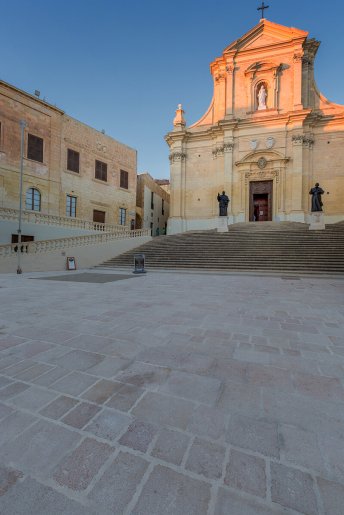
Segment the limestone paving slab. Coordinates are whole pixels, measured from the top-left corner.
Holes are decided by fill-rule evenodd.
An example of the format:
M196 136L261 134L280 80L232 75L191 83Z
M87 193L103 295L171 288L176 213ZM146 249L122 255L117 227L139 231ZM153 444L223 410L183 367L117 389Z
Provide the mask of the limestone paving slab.
M13 411L0 421L0 446L13 439L28 427L34 423L38 419L30 414L17 411L13 412Z
M115 440L120 434L124 429L125 427L129 425L132 419L128 416L122 413L112 410L108 409L104 409L95 417L91 423L87 425L84 429L89 432L101 438L111 441Z
M185 453L188 447L190 440L190 436L180 432L173 430L163 428L159 434L158 438L151 453L151 455L167 462L177 465L181 464Z
M98 406L85 402L80 402L77 406L73 407L69 413L62 418L62 423L69 425L78 429L81 429L102 409Z
M224 480L225 485L264 498L266 497L267 486L266 475L266 465L264 459L232 449L230 453L229 459Z
M76 449L67 456L57 465L53 474L53 478L59 485L64 486L72 490L85 490L88 486L103 464L115 450L107 444L98 442L90 438L86 438Z
M11 399L11 404L19 408L24 408L33 411L37 411L49 403L57 397L57 393L55 392L46 390L36 386L31 387L26 389Z
M322 478L318 478L317 482L321 495L324 508L324 515L342 515L343 511L344 501L344 485L338 483L334 481L329 481Z
M76 396L81 394L96 382L98 381L98 378L78 371L74 371L65 376L50 385L52 389L57 391L63 393Z
M219 479L222 475L222 469L225 456L225 447L216 443L209 442L197 437L192 444L185 467L189 470L211 479Z
M0 512L5 514L18 515L45 515L57 513L72 515L95 515L100 512L93 509L89 508L78 502L67 497L53 488L40 483L33 478L27 477L23 482L19 482L9 490L7 494L0 498Z
M82 398L87 400L98 404L102 404L106 402L114 393L119 391L123 385L122 383L102 379L94 385L89 388L82 396Z
M186 398L206 404L214 406L221 393L222 387L222 382L215 378L196 375L197 374L190 374L180 371L172 371L165 384L162 385L159 389L161 392Z
M277 423L263 421L236 414L230 418L226 438L227 442L242 448L248 449L269 456L279 458L279 450L278 427Z
M70 397L64 396L60 396L57 398L44 408L39 413L45 417L50 418L57 420L74 407L79 403L79 401Z
M146 388L150 390L155 390L166 381L170 373L170 369L165 367L157 366L140 362L135 362L119 373L115 377L116 380L125 383L133 384L133 385Z
M101 513L104 515L122 515L133 496L149 464L148 462L141 457L124 452L120 452L114 461L101 477L99 481L91 491L88 498L97 506L97 513Z
M106 402L106 406L112 408L122 411L126 412L130 410L141 396L147 391L134 385L125 384Z
M122 436L119 440L119 444L123 445L142 452L146 452L150 443L158 432L158 428L151 424L138 420L134 420L130 425L127 430Z
M64 454L80 440L80 435L65 428L40 419L37 423L27 429L14 439L0 447L0 455L4 463L13 463L18 469L28 473L32 473L38 477L45 478L51 471Z
M284 465L276 463L271 463L271 491L272 501L305 514L306 515L318 515L318 511L314 486L314 481L311 475Z
M192 515L206 515L208 511L208 506L210 498L210 485L202 481L190 478L171 469L158 465L152 472L144 486L141 494L136 505L131 511L132 515L150 515L154 514L169 515L185 514Z

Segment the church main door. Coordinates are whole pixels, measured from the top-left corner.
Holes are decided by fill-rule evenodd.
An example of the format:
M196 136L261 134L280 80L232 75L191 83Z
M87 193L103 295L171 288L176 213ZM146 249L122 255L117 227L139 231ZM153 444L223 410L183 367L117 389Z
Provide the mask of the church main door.
M272 191L273 181L269 180L267 181L254 181L250 182L250 196L249 217L250 221L272 221Z

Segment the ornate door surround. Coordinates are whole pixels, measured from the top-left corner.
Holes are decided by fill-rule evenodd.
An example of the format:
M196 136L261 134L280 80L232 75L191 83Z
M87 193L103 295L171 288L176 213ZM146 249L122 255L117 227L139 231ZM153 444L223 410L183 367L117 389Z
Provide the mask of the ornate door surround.
M278 152L273 150L271 151L255 151L248 154L240 161L235 163L237 168L237 174L239 171L239 176L241 187L241 196L240 200L241 210L244 214L245 221L248 222L253 219L253 215L250 211L250 183L259 182L271 181L271 192L270 196L271 202L269 209L271 220L276 220L277 214L285 211L285 200L286 190L285 186L286 168L289 159L283 156Z

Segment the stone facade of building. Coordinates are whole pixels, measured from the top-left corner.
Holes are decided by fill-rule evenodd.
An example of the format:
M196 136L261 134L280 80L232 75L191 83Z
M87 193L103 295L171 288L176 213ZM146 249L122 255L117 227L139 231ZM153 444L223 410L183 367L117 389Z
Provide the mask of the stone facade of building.
M61 217L70 216L85 220L130 226L131 219L135 219L137 151L94 129L72 118L59 109L7 83L0 81L0 207L19 209L20 152L21 140L20 120L25 120L23 182L23 209L33 209L42 213Z
M137 205L136 228L150 229L152 236L156 236L166 234L167 226L170 210L170 195L148 173L142 173L137 176Z
M231 200L228 212L228 223L271 220L308 222L310 209L310 189L317 181L325 191L323 198L325 222L332 223L344 219L343 193L344 189L344 106L331 103L318 91L314 77L314 61L320 42L308 37L308 32L279 25L262 18L258 25L226 48L221 56L209 65L214 82L214 94L208 112L197 122L187 128L181 104L177 109L173 130L165 137L170 148L171 196L171 210L168 232L175 233L196 229L208 229L216 227L218 211L217 193L225 190Z

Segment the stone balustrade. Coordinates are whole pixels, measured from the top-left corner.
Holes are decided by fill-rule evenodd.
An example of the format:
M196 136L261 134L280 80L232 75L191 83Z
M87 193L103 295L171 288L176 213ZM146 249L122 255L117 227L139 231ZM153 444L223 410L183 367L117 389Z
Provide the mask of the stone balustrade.
M51 225L96 231L109 232L118 232L122 231L124 232L128 231L128 226L115 225L84 220L72 217L66 217L55 215L44 214L39 212L22 210L22 222L25 223L41 224L46 225ZM19 216L19 210L15 209L0 207L0 220L18 220Z
M129 230L123 230L110 232L98 233L89 235L69 237L49 240L22 242L20 245L21 252L27 254L39 254L51 251L60 250L72 247L101 244L110 242L117 239L135 238L145 236L150 236L151 232L150 229ZM16 243L10 244L0 245L0 257L8 257L14 254L18 251L18 244Z

